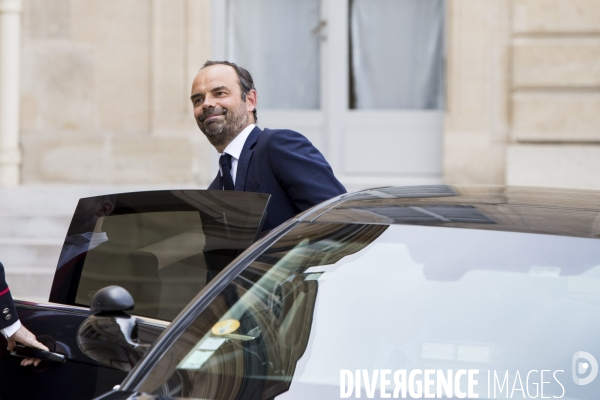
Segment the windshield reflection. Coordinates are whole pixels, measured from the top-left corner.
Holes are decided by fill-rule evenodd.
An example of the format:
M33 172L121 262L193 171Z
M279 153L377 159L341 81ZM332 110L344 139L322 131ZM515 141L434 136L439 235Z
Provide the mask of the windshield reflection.
M555 370L555 378L544 385L544 396L584 399L594 399L600 386L597 381L585 386L576 386L570 376L572 356L579 351L600 355L598 314L600 310L600 247L595 239L436 227L314 223L297 226L245 269L187 329L138 389L142 391L186 398L227 399L281 398L295 399L340 397L340 371L373 370L478 370L479 377L475 392L482 398L491 398L489 376L507 377L503 394L520 383L524 390L511 397L540 389L540 374L530 374L531 380L520 379L528 371ZM358 383L358 390L364 390L365 382ZM466 393L466 380L459 388Z

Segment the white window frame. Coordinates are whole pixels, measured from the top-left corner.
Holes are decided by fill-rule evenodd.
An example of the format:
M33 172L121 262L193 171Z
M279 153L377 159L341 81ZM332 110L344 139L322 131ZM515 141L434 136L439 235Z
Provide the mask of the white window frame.
M336 175L349 190L388 185L423 184L442 184L442 142L444 110L350 110L349 105L348 0L322 0L322 21L327 21L321 32L323 40L321 48L321 110L268 110L260 108L260 87L258 108L259 126L273 128L286 128L296 130L307 136L326 157ZM212 60L225 60L227 39L227 0L212 0ZM217 165L216 157L212 165Z

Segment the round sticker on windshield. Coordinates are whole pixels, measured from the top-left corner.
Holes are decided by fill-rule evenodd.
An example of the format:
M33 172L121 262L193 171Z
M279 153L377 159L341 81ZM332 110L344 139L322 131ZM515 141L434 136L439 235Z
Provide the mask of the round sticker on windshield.
M213 334L218 336L225 335L232 333L238 329L241 323L237 320L231 319L221 321L214 325L211 331Z

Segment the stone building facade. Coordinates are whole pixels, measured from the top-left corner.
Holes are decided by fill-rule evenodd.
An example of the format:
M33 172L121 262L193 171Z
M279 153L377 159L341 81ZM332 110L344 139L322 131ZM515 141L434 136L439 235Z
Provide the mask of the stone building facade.
M66 228L78 198L139 187L206 187L216 172L216 153L194 124L189 96L190 85L199 67L209 58L224 58L224 0L0 0L0 251L14 295L46 300ZM314 30L327 49L321 53L323 70L321 110L273 112L260 107L261 90L259 86L259 121L262 126L294 128L307 135L326 156L338 177L350 189L396 184L457 183L529 185L600 189L600 0L445 0L445 105L443 110L406 112L348 110L348 71L344 64L348 58L348 0L320 0L323 19ZM421 162L424 154L428 156L428 174L403 173L407 166ZM415 156L406 140L416 140L424 153ZM423 142L418 142L420 131L430 136Z
M210 55L210 21L207 1L110 1L24 0L23 5L21 92L22 183L149 184L171 184L202 183L208 180L205 162L207 146L199 135L190 111L189 86L199 66Z
M19 79L18 101L19 105L18 141L0 140L0 167L4 184L153 184L206 186L214 172L214 152L195 127L188 98L190 83L202 62L220 53L212 25L218 0L0 0L2 46L4 81L0 81L0 89L13 79ZM557 186L600 189L600 133L600 3L596 0L448 0L446 7L446 107L443 126L440 182ZM344 171L343 155L336 157L336 141L345 141L343 132L330 139L314 138L328 158L333 158L334 167L351 188L368 186L372 179L355 179ZM16 39L20 47L20 68L12 76L6 51ZM397 179L391 170L386 176L390 183L433 183L437 179ZM20 17L19 39L5 29L10 15ZM10 107L12 89L0 107ZM0 114L1 119L9 119L13 109ZM10 136L5 125L0 137ZM343 2L330 0L332 9Z
M449 13L448 109L444 134L444 177L447 182L487 183L600 189L600 87L600 2L593 0L456 0L451 2Z

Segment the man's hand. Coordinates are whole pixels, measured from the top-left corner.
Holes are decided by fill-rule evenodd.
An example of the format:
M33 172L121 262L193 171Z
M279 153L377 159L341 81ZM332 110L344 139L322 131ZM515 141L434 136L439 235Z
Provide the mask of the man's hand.
M16 341L26 346L48 351L50 350L41 343L36 340L36 336L23 326L21 326L11 337L7 338L8 350L11 351L16 347ZM36 367L41 361L40 359L30 358L24 358L21 362L21 366L27 366L32 364Z

